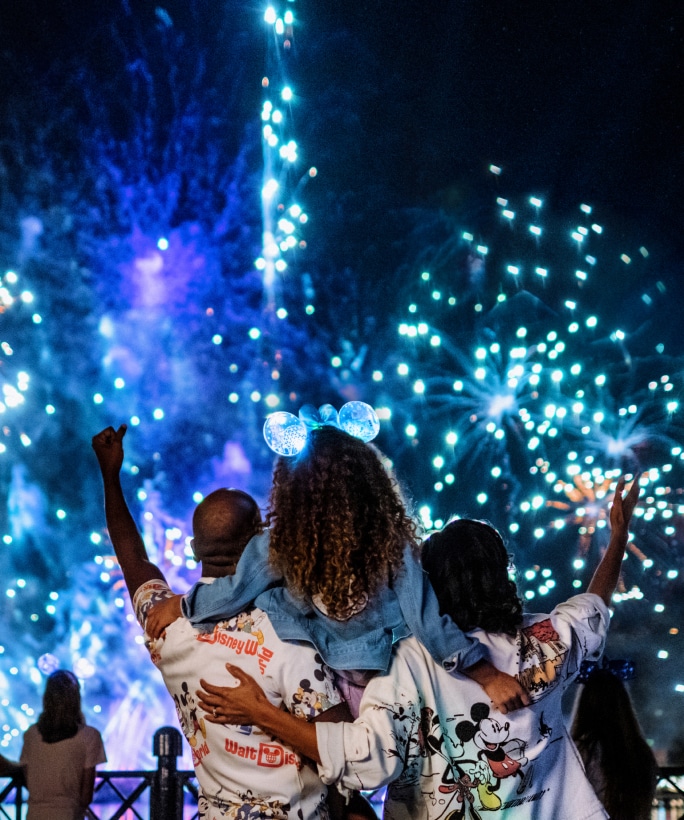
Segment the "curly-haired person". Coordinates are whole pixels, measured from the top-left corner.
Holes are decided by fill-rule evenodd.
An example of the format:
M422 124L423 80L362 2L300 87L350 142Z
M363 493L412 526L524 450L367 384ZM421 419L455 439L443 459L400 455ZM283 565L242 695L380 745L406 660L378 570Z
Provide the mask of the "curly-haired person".
M297 459L280 458L275 467L267 520L270 527L270 547L272 564L280 570L290 590L302 598L310 598L320 611L337 621L343 622L364 609L373 595L381 588L392 584L402 567L407 545L417 552L416 524L408 514L397 482L382 462L382 456L376 448L333 427L324 427L312 432L308 453Z
M449 616L440 614L437 600L418 559L417 527L406 508L397 480L378 449L334 426L328 424L309 431L304 449L294 457L281 457L276 461L266 520L270 528L250 541L233 577L208 586L197 584L182 600L182 612L194 624L231 617L252 600L268 614L280 639L313 643L329 667L337 671L339 684L354 714L366 683L372 675L388 670L393 644L412 632L441 666L459 669L481 685L496 708L503 712L528 704L527 693L513 677L498 671L486 660L480 643L465 636ZM181 612L180 598L150 612L147 628L156 636Z
M384 807L384 820L442 820L448 817L482 820L491 813L520 820L598 820L609 816L594 792L566 726L561 699L585 660L596 660L603 650L610 618L609 607L627 544L629 523L638 498L637 479L626 495L620 478L610 513L611 539L586 591L558 604L550 613L525 614L514 583L509 579L509 557L499 533L485 522L455 520L428 538L423 547L423 560L442 608L485 647L491 662L522 680L532 696L532 704L503 718L492 710L479 687L461 673L450 677L412 636L395 645L389 673L372 678L365 690L356 722L310 725L268 705L256 681L227 664L228 671L239 681L239 686L224 687L203 681L198 697L201 708L216 711L223 723L256 722L317 762L323 781L362 790L388 786Z

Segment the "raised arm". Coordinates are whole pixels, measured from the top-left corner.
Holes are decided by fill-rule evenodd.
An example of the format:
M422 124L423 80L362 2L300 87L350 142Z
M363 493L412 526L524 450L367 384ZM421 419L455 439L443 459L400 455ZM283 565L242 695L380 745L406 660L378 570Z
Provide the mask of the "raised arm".
M607 548L590 582L587 592L595 594L602 598L606 605L610 605L619 577L621 566L629 536L629 524L639 497L639 482L640 474L636 474L628 493L623 497L625 482L624 476L619 479L610 513L611 537Z
M123 440L127 428L125 424L115 430L111 425L93 437L92 446L97 457L103 479L106 521L109 535L122 571L131 599L142 584L153 579L166 580L160 569L150 561L141 535L130 513L124 497L120 481L120 472L124 457Z

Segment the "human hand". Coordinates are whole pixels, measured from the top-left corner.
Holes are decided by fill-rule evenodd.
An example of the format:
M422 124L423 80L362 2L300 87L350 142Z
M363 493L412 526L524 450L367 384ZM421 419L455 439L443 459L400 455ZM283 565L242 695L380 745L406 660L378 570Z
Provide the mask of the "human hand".
M492 703L494 709L504 714L528 706L531 702L529 695L516 678L496 669L497 674L483 686Z
M474 680L482 687L492 703L493 708L504 714L529 705L531 701L530 696L515 677L501 671L492 665L489 661L483 659L461 672Z
M634 510L638 501L640 490L639 481L641 474L637 473L634 477L632 484L627 494L623 498L623 493L625 485L625 479L622 475L618 481L612 505L610 511L610 523L611 531L614 536L621 537L626 541L628 537L629 524Z
M271 706L259 684L253 678L238 667L226 663L226 670L239 682L234 686L216 686L200 678L200 684L203 688L197 691L200 706L207 714L207 720L213 723L237 725L252 725L258 723L265 710Z
M92 437L91 443L97 457L103 475L118 475L122 466L124 454L123 445L123 441L127 428L127 424L122 424L116 431L111 425Z
M182 595L174 595L153 605L148 612L145 621L145 630L148 636L155 640L161 638L165 629L178 618L183 617L181 607L181 603Z

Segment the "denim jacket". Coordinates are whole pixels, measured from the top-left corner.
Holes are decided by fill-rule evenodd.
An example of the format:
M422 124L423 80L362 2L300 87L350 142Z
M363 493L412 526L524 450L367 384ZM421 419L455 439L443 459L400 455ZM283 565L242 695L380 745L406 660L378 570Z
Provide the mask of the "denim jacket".
M269 563L269 530L250 539L238 563L235 575L218 578L211 584L197 583L182 600L183 613L193 625L234 617L253 603L267 612L280 639L306 642L314 645L327 665L336 669L387 672L393 643L412 633L445 669L467 668L485 656L484 649L477 641L466 636L447 615L440 615L438 601L427 576L409 546L405 549L403 566L391 586L387 584L372 595L364 609L346 621L337 621L325 615L308 601L294 596L282 583L282 578Z

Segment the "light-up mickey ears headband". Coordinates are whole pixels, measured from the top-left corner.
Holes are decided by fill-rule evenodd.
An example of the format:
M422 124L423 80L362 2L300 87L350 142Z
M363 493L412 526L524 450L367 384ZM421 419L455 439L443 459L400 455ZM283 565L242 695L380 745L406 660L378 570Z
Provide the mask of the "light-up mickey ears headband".
M300 409L298 417L286 411L278 411L268 416L263 427L264 437L270 449L282 456L296 456L305 448L308 431L325 426L333 426L365 442L369 442L377 436L380 426L377 414L371 406L361 401L352 401L345 404L338 413L332 405L326 403L317 409L312 405L305 405Z

